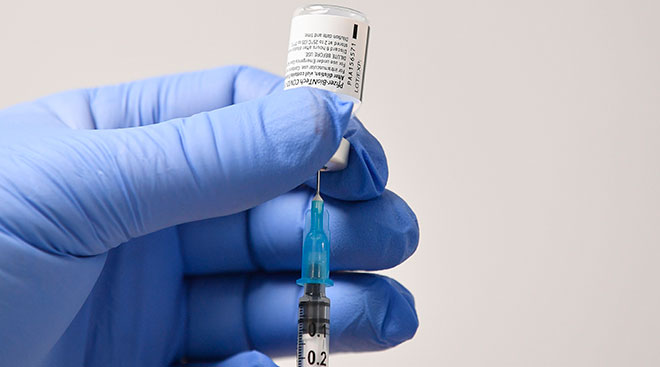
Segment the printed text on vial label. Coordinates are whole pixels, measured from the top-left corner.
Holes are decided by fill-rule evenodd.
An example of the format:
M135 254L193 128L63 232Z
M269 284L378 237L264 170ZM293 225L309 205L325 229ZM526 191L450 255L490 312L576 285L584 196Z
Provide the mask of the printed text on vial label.
M358 93L360 87L359 83L363 67L361 61L356 58L356 44L346 36L330 33L305 33L304 38L292 41L289 50L290 57L287 64L285 88L301 86L313 86L334 87L338 89L348 88L354 93Z

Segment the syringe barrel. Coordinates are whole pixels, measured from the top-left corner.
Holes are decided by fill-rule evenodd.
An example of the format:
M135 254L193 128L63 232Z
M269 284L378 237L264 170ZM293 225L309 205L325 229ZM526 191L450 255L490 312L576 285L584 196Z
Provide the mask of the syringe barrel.
M312 366L325 366L329 365L328 359L329 357L330 309L330 301L325 295L325 285L321 284L306 284L304 288L304 293L299 302L297 357L299 367Z

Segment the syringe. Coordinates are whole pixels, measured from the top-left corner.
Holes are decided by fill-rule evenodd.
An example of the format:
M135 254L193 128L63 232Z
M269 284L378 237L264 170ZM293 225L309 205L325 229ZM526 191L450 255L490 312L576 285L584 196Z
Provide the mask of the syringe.
M336 93L341 99L353 102L353 113L361 106L370 27L366 16L358 11L340 6L315 4L296 9L291 25L285 84L285 89L304 87L320 88ZM329 262L330 248L329 217L320 194L320 170L317 174L317 190L311 204L311 209L306 216L306 224L303 238L302 277L296 282L305 288L299 302L298 337L297 355L298 367L329 366L329 349L330 300L325 296L325 288L334 284L329 278ZM337 150L323 168L324 171L336 171L344 169L348 163L350 143L343 137Z
M306 217L305 235L303 243L302 277L296 282L304 287L304 294L299 300L298 339L297 355L298 367L302 367L314 365L319 366L328 366L329 344L330 301L325 295L325 286L332 286L333 282L329 278L329 249L328 214L324 210L324 203L320 195L320 181L321 171L317 171L317 190L311 204L311 208Z

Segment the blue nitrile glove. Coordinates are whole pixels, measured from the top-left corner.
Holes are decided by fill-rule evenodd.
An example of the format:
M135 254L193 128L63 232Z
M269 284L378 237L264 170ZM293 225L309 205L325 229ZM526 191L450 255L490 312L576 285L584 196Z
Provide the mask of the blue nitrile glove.
M282 92L281 78L248 67L226 67L215 70L170 76L103 88L65 92L0 111L0 365L5 366L163 366L191 361L208 361L224 367L273 365L270 357L295 353L298 286L303 218L313 194L312 188L303 184L331 157L344 134L352 143L349 167L345 171L323 174L322 188L331 219L333 270L374 270L395 266L410 256L418 244L417 218L402 199L384 189L387 177L386 159L378 142L350 115L351 106L325 91L303 88ZM334 273L335 286L331 288L331 351L365 351L389 348L412 337L418 325L412 295L393 279L369 274Z

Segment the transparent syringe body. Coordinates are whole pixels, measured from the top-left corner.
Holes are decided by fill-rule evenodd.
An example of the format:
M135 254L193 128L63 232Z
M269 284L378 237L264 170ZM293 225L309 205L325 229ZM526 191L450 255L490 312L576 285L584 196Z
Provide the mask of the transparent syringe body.
M298 334L297 367L325 366L329 366L329 339L330 327L329 323L330 301L325 295L325 284L307 283L304 288L304 293L299 302Z

